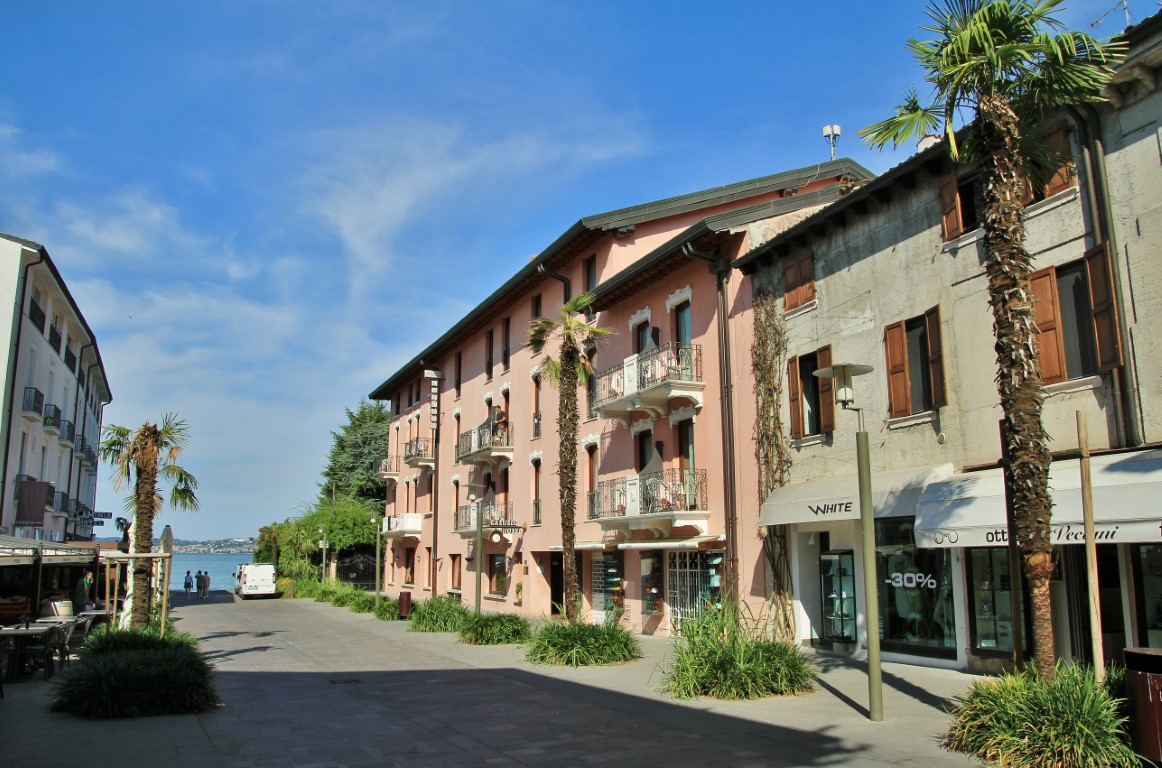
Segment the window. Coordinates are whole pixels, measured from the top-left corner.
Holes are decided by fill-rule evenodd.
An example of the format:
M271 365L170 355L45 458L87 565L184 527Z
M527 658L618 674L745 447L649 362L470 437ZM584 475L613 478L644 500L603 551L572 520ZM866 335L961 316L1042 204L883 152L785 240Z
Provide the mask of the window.
M788 361L788 400L789 404L791 437L797 440L809 435L829 433L834 431L834 408L832 379L813 375L814 371L831 365L831 346L825 346L812 353L792 358Z
M540 294L537 294L532 297L532 310L531 314L533 321L542 317L542 298Z
M895 517L875 520L876 572L880 584L878 592L883 650L943 658L954 658L956 654L956 616L953 597L952 550L941 548L918 548L914 540L914 517Z
M486 353L485 360L485 371L487 380L493 379L494 356L494 331L490 329L485 334Z
M462 577L461 570L461 554L452 554L449 556L450 566L450 590L460 590Z
M944 240L949 241L980 226L978 201L979 197L979 180L975 174L958 178L954 170L942 179L939 186L939 200L941 211Z
M788 259L784 266L784 311L789 311L813 301L816 297L813 252L808 251L796 257Z
M507 590L506 557L504 554L490 554L488 557L488 586L490 594L500 596L506 594Z
M504 318L502 325L503 340L502 341L502 367L505 372L509 371L510 367L510 361L511 349L510 345L511 329L511 318Z
M946 404L946 399L939 308L934 307L921 316L892 324L885 328L885 342L890 418L898 418L932 410Z
M458 351L455 355L454 368L454 382L455 396L457 399L461 397L462 374L462 353Z
M541 525L541 495L542 491L541 472L541 461L538 459L532 462L532 486L533 508L533 525Z
M425 547L426 556L428 565L428 580L425 588L431 589L435 583L436 579L437 565L432 555L432 547Z
M404 573L404 584L410 585L414 584L415 547L404 548L404 563L403 567Z
M1103 243L1087 252L1082 260L1041 270L1031 276L1035 321L1038 331L1035 339L1039 355L1043 383L1048 384L1094 375L1122 365L1118 319L1112 291L1112 265L1108 243Z
M1048 198L1073 186L1076 170L1072 160L1068 131L1065 123L1060 123L1041 136L1041 141L1051 156L1038 165L1039 181L1030 182L1023 202L1027 204Z
M687 346L692 343L691 307L690 302L686 301L675 307L675 330L674 337L676 342L680 345Z
M541 379L539 375L532 379L532 425L533 423L532 438L541 438L541 422L542 418L541 407Z
M653 439L652 432L648 430L639 433L636 437L636 449L637 471L642 472L650 463L653 457Z
M596 358L597 352L596 348L592 348L586 351L591 369L594 371L592 374L586 373L585 390L586 388L587 419L592 419L597 417L597 390L598 378L596 370Z
M650 326L646 321L635 326L633 330L634 338L634 350L635 354L640 353L646 349L649 345L650 333Z
M585 260L584 267L584 278L585 292L590 292L595 290L598 282L597 271L597 259L596 255L592 255ZM586 319L591 323L595 318L595 313L591 308L586 310Z

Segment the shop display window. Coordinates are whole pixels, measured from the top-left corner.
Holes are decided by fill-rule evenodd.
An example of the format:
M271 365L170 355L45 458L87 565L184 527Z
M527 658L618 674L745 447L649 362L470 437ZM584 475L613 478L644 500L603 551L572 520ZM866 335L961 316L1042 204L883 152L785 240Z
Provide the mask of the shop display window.
M836 550L820 553L820 566L823 626L821 639L825 641L854 643L856 639L856 620L857 610L854 569L854 559L852 550Z
M917 548L914 536L914 517L890 517L875 520L876 566L880 611L881 647L886 650L910 654L949 658L955 658L956 633L952 575L952 550Z
M967 549L970 604L971 635L974 649L988 653L992 651L1010 654L1013 650L1013 619L1011 605L1011 584L1008 549L1001 547Z
M663 597L663 556L661 552L643 552L640 561L641 579L642 611L643 615L652 615L662 613L664 604Z
M613 612L619 616L624 610L624 552L595 553L592 559L592 601L594 613Z
M1140 634L1139 642L1149 648L1162 648L1162 545L1143 545L1134 546L1135 571L1138 576L1139 584L1137 591Z

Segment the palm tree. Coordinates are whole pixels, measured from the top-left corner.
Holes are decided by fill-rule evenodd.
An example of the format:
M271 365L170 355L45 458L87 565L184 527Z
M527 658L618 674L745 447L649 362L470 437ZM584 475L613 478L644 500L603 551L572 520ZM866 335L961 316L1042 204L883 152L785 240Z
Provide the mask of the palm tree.
M578 427L579 421L577 388L594 372L586 349L601 339L610 336L613 331L591 325L583 318L594 302L596 296L590 292L578 296L564 303L557 318L543 317L532 321L525 347L539 354L553 338L559 339L560 349L558 358L546 357L542 365L542 370L551 383L559 389L558 433L559 437L559 491L562 531L563 571L565 587L565 613L568 621L576 622L581 598L581 592L575 565L575 529Z
M1101 100L1100 93L1125 49L1123 44L1098 41L1083 33L1068 31L1051 14L1062 0L943 0L944 5L931 4L926 12L932 24L920 28L936 36L928 41L909 40L908 48L920 64L933 92L933 104L923 105L915 93L909 93L895 115L859 132L874 148L943 132L953 161L965 154L977 161L984 203L983 240L990 305L993 313L998 390L1003 413L1002 434L1012 481L1011 501L1024 573L1030 590L1035 661L1039 675L1048 680L1053 674L1055 660L1048 579L1053 571L1048 480L1050 457L1042 417L1043 384L1036 351L1031 278L1031 258L1026 250L1022 213L1037 127L1052 107ZM959 152L954 120L962 111L972 117L966 153Z
M195 510L199 507L196 495L197 479L176 462L189 439L186 421L166 413L160 426L147 422L132 433L128 428L112 425L103 427L105 438L99 448L100 457L112 467L113 488L118 489L134 475L134 492L127 500L126 507L134 512L133 553L148 553L152 550L153 519L163 508L164 500L158 489L158 479L164 479L171 485L170 506L175 509ZM148 559L141 558L133 560L131 627L145 627L149 621L149 581L152 569Z

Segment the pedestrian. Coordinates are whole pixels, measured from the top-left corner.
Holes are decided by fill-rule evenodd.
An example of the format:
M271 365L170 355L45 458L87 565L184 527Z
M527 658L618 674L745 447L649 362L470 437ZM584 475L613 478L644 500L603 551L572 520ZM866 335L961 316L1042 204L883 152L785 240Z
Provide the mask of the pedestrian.
M188 569L184 581L184 591L187 597L190 593L194 585L194 581L190 571Z
M204 577L201 570L198 570L195 577L196 595L197 599L201 599L204 587Z
M210 586L210 582L211 580L208 571L203 575L203 599L208 599L208 593Z
M73 609L74 615L78 615L81 611L86 610L89 606L88 600L89 592L92 582L92 571L86 571L76 583L73 601Z

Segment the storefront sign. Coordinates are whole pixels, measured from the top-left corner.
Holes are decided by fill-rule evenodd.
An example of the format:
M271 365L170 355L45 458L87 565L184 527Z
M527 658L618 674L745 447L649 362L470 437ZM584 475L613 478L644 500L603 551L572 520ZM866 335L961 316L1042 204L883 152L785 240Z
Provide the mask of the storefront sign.
M1007 528L998 526L983 526L935 529L916 529L918 546L940 548L1006 546L1009 541ZM1162 525L1156 521L1122 520L1122 521L1095 522L1095 541L1101 543L1162 542ZM1051 523L1051 543L1055 545L1085 544L1084 525L1076 522Z
M853 513L853 503L849 501L843 502L814 505L806 505L813 515L818 516L840 515L849 516Z
M888 578L883 582L897 588L921 588L936 589L938 585L936 578L932 575L921 573L906 573L894 572L890 574Z

